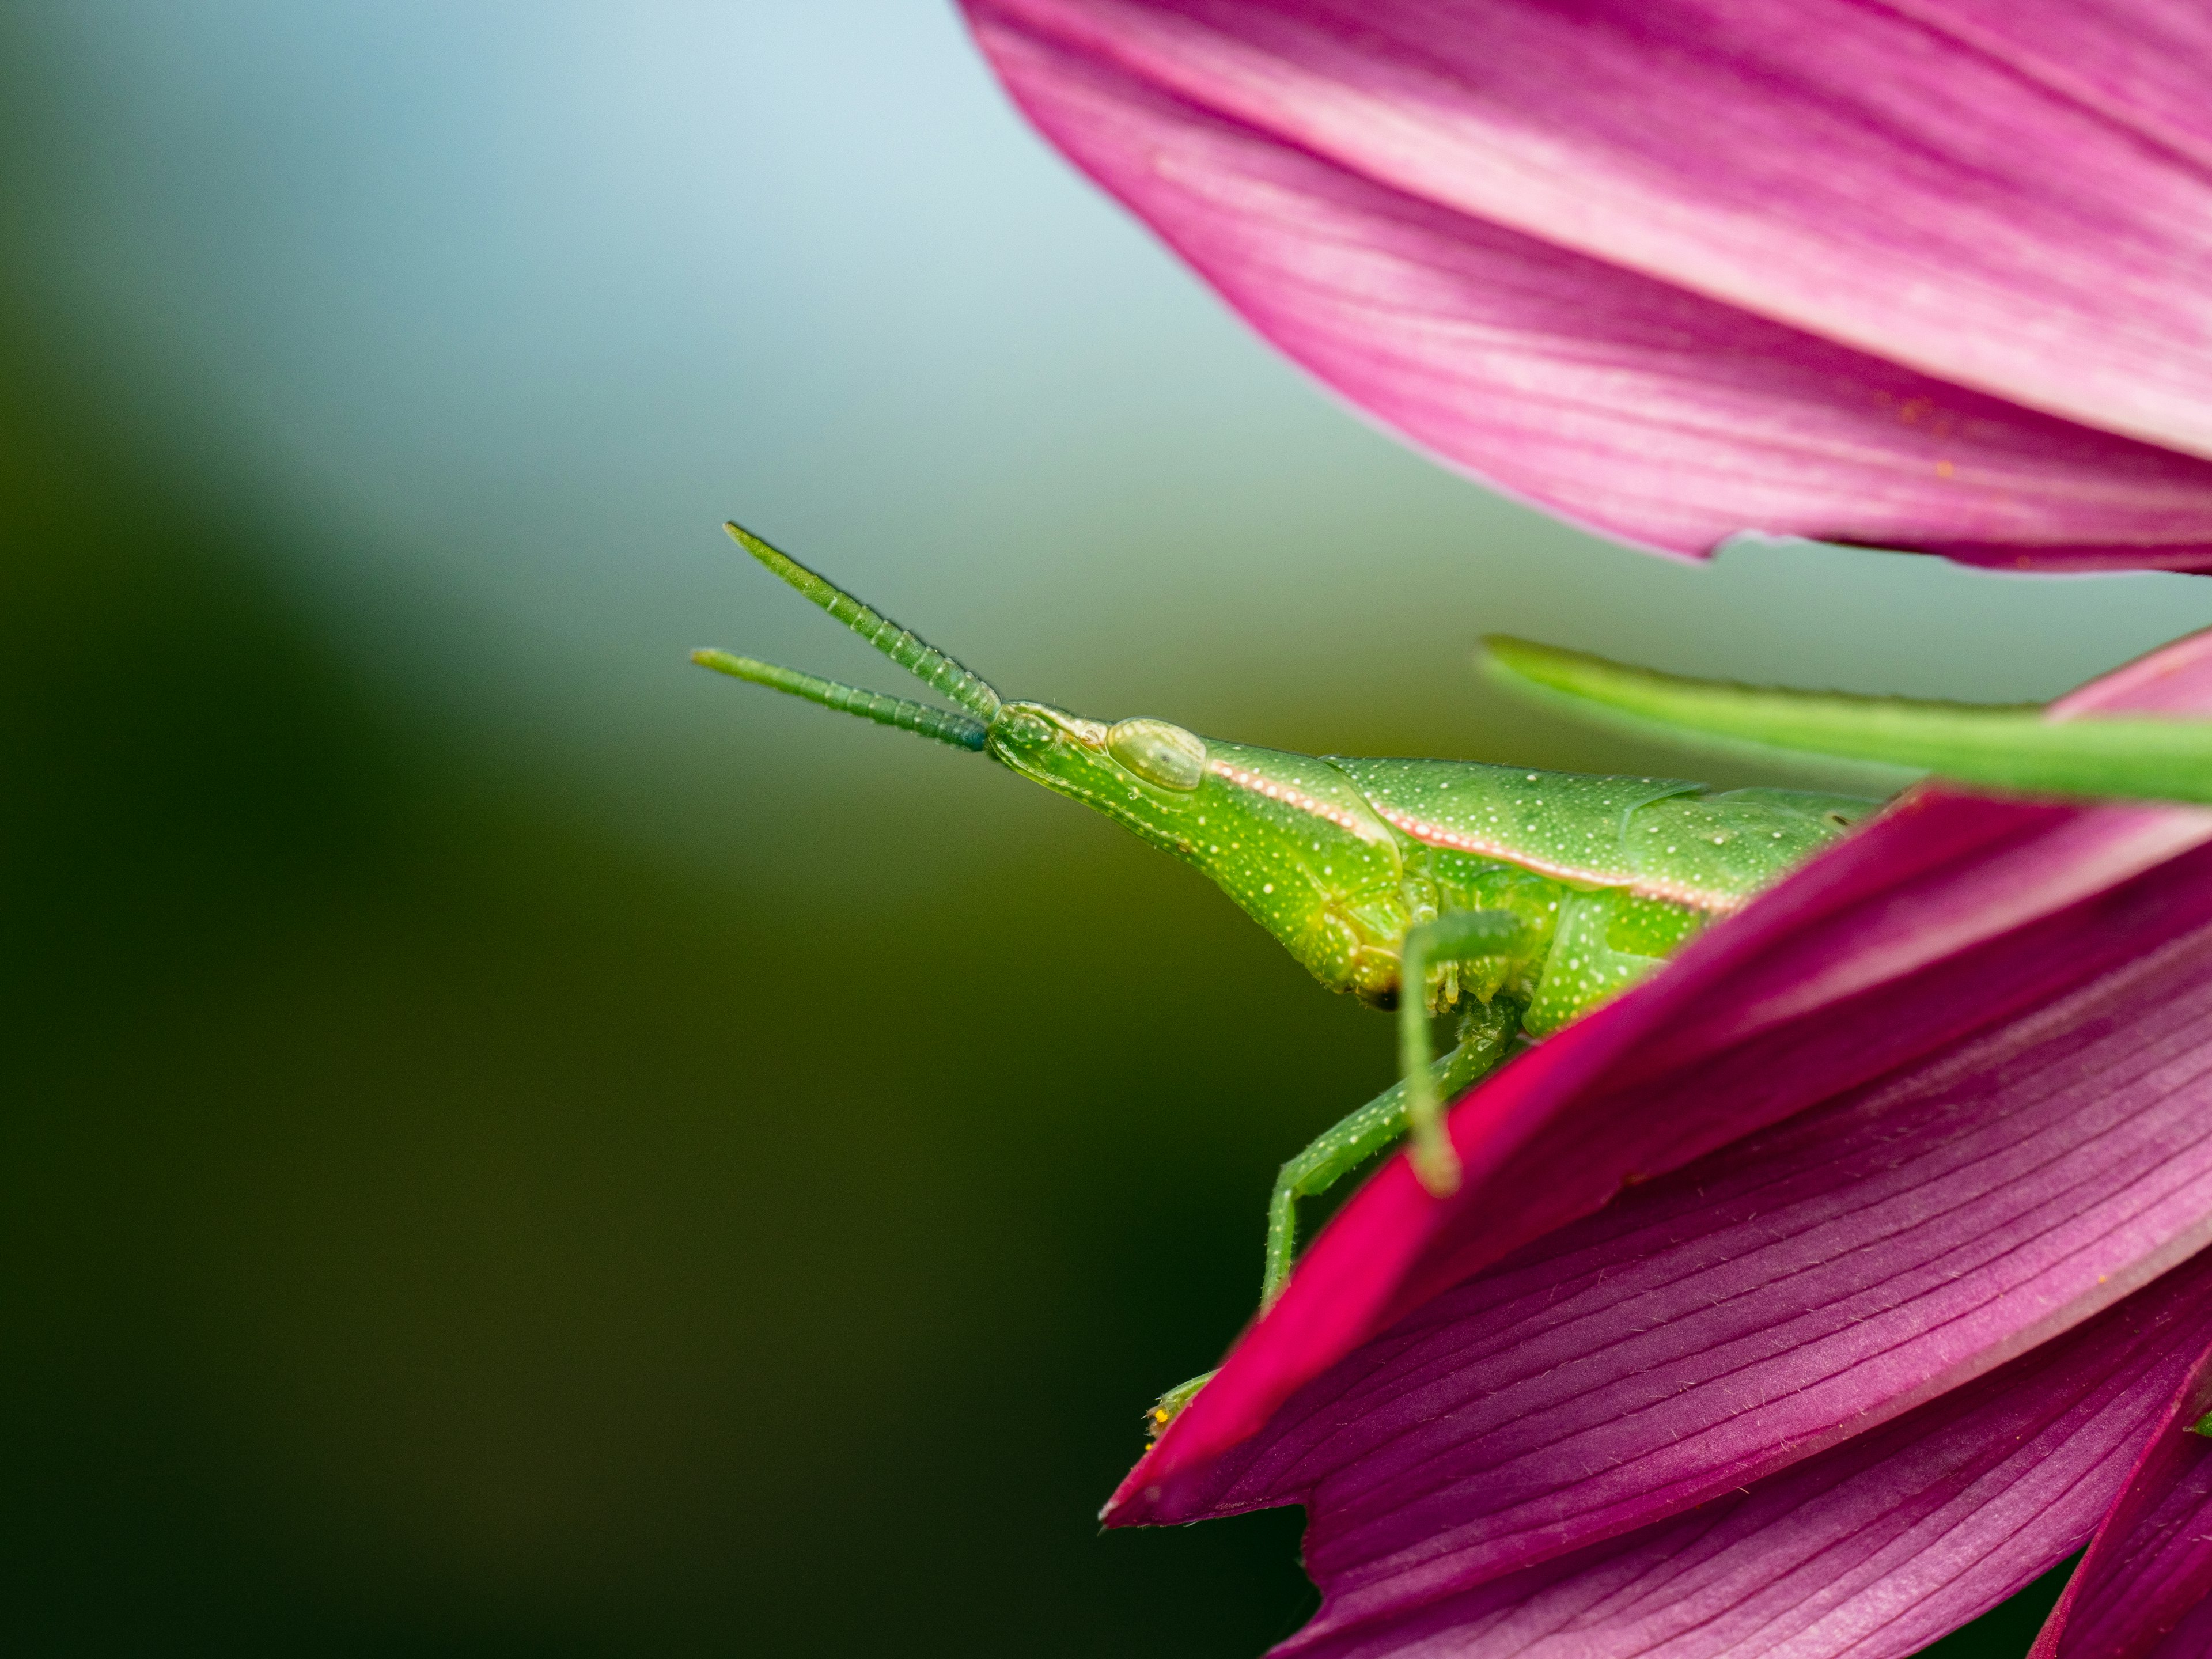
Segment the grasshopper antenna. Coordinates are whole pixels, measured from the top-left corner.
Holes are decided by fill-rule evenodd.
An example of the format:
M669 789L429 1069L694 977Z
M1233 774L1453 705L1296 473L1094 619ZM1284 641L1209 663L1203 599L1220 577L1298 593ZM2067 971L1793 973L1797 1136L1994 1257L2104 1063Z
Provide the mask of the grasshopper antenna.
M982 721L908 699L896 697L793 669L710 647L692 651L691 661L732 677L796 696L828 708L970 750L984 750L988 729Z
M734 522L727 522L726 532L775 575L847 626L891 660L987 726L997 714L1004 701L995 689L962 664Z
M871 645L968 713L959 714L712 647L692 652L691 660L706 667L873 721L970 750L984 750L989 725L1004 702L997 690L964 665L734 522L724 526L730 535L779 578L857 633Z

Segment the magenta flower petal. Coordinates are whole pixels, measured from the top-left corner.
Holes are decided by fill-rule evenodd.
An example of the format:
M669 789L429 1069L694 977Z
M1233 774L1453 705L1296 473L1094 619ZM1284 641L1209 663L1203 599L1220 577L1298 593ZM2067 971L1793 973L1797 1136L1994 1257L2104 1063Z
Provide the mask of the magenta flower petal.
M1179 1520L1297 1499L1313 1507L1307 1562L1346 1608L1419 1593L1422 1559L1449 1580L1493 1576L1718 1496L1920 1402L2093 1314L2212 1241L2212 856L2203 850L2142 878L2124 908L2131 928L2164 934L2139 961L2108 963L2085 991L2021 1012L1978 1037L1644 1184L1426 1304L1286 1402L1263 1434L1164 1494L1156 1518ZM1716 1083L1710 1066L1620 1097L1656 1118L1677 1119ZM1826 1077L1832 1058L1794 1037L1790 1062Z
M1328 1598L1310 1637L1399 1625L1426 1608L1765 1485L2079 1328L2212 1241L2212 815L2197 811L2041 806L1925 793L1911 797L1697 941L1663 972L1524 1056L1458 1104L1449 1123L1468 1178L1453 1200L1431 1200L1395 1159L1322 1231L1284 1295L1115 1494L1109 1522L1180 1521L1297 1501L1310 1507L1309 1562ZM2212 634L2187 640L2074 695L2057 712L2212 708ZM2081 1513L2045 1528L2031 1571L2077 1544L2133 1461L2132 1443ZM2003 1592L2008 1571L1990 1567L1920 1599L1938 1610ZM1947 1533L1970 1556L1984 1532Z
M2142 1659L2155 1653L2199 1659L2209 1644L2178 1632L2212 1591L2212 1443L2186 1431L2212 1410L2212 1330L2143 1441L2145 1448L2045 1629L2029 1659ZM2212 1609L2200 1614L2212 1634Z
M1674 1168L1990 1024L2134 960L2151 932L2185 925L2212 896L2130 882L2212 836L2212 815L2180 811L2031 808L1929 795L1899 807L1694 943L1668 970L1534 1049L1469 1097L1452 1114L1451 1130L1468 1176L1454 1200L1429 1200L1401 1158L1384 1167L1316 1238L1283 1297L1115 1494L1115 1520L1182 1519L1218 1510L1215 1459L1255 1431L1297 1388L1431 1297L1538 1237L1602 1206L1626 1184Z
M2207 1599L2188 1613L2160 1644L2151 1650L2148 1659L2197 1659L2212 1651L2212 1599Z
M2212 565L2212 155L2192 90L2212 76L2212 26L2146 4L2017 22L1830 1L1808 9L1665 3L1571 8L1437 0L967 0L981 44L1026 111L1064 150L1156 228L1267 337L1358 406L1450 462L1597 528L1666 550L1697 555L1745 528L1923 548L1973 562L2058 568Z
M1344 1619L1334 1606L1279 1651L1308 1659L1389 1654L1515 1655L1520 1659L1711 1659L1849 1653L1856 1659L1901 1659L2007 1597L2082 1543L2212 1332L2212 1259L2201 1256L2092 1321L1891 1423L1808 1459L1776 1476L1668 1520L1363 1624Z

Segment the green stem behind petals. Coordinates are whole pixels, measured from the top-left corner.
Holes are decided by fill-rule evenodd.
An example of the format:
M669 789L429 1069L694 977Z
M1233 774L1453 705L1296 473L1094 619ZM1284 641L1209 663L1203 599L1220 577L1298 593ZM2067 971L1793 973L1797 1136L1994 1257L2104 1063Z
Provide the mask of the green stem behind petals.
M1678 677L1504 636L1486 639L1485 672L1494 682L1583 717L1711 749L1796 751L1923 769L1968 784L2027 794L2129 798L2212 804L2212 720L2087 715L2050 721L2037 705L1989 706L1755 687Z

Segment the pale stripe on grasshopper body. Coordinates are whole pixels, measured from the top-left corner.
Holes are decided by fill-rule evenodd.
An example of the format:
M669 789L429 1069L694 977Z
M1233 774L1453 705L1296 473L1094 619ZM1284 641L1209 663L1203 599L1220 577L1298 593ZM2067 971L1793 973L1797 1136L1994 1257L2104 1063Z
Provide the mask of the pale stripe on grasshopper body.
M1270 1205L1262 1307L1281 1290L1293 1259L1295 1207L1412 1130L1415 1170L1432 1193L1449 1193L1459 1176L1438 1105L1506 1058L1516 1039L1545 1036L1648 974L1709 921L1735 908L1876 805L1856 799L1753 788L1713 794L1694 781L1535 771L1471 762L1312 757L1203 738L1155 718L1100 723L1040 703L1006 700L977 675L746 532L730 532L772 571L964 710L959 714L711 649L693 653L702 665L990 757L1060 793L1086 803L1205 872L1327 987L1400 1013L1404 1079L1285 1164ZM1458 1012L1460 1045L1438 1062L1429 1059L1429 1015ZM1194 1393L1199 1379L1166 1395L1152 1414L1156 1430Z

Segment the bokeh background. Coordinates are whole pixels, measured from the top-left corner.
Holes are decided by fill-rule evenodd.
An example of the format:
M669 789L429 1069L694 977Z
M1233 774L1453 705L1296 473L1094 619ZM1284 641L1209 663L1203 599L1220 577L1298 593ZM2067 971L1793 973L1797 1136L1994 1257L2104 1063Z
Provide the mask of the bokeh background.
M21 1655L1251 1655L1308 1611L1293 1514L1102 1538L1092 1523L1158 1389L1211 1363L1251 1305L1265 1188L1278 1161L1389 1077L1389 1024L1326 996L1193 874L995 768L699 674L683 650L714 642L903 688L856 644L733 552L715 526L738 514L1021 694L1287 747L1676 771L1698 764L1528 715L1477 687L1471 643L1499 629L1689 671L1978 699L2042 697L2212 618L2212 583L2173 577L2010 580L1883 554L1748 544L1697 568L1611 549L1403 453L1282 365L1012 114L942 1L76 1L0 6L0 1081L5 1647ZM2023 1612L1945 1650L2022 1652Z

